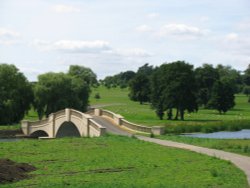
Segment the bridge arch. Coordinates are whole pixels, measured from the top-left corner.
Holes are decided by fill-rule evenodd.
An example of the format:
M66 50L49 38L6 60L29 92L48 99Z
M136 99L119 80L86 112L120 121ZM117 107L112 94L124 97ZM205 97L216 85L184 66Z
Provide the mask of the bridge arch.
M59 127L59 128L55 134L56 139L57 138L64 137L81 137L81 134L78 128L73 122L69 121L70 122L66 121L62 123Z
M38 131L34 131L34 132L30 134L30 137L36 138L41 137L48 137L49 135L46 131L40 130L36 130Z

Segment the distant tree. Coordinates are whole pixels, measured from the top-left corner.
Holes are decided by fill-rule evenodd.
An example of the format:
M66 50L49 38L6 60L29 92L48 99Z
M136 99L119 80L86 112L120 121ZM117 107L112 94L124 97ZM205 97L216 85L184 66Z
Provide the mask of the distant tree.
M164 64L157 68L152 77L152 100L151 98L153 108L155 108L157 113L158 114L162 115L162 112L176 108L176 113L175 120L180 116L181 120L184 120L184 114L185 110L192 112L198 110L196 95L197 89L193 67L192 65L188 64L183 61L178 61L168 64Z
M238 71L234 69L230 66L224 66L219 64L216 68L219 74L220 80L224 82L228 82L231 86L233 90L234 93L239 93L243 83L242 77L239 71Z
M139 101L141 105L144 102L148 102L150 101L151 89L150 82L151 76L154 70L153 66L148 66L150 65L146 64L141 67L140 66L136 74L133 79L132 78L129 84L130 93L129 94L130 99L134 101Z
M243 90L243 93L248 96L249 96L250 92L250 86L245 86Z
M248 86L250 86L250 63L247 68L244 72L243 79L244 83Z
M234 99L234 88L232 87L230 82L224 81L216 81L216 82L213 87L212 92L211 98L209 102L209 105L213 108L218 110L220 114L222 113L226 113L229 109L233 108L235 104Z
M33 97L32 89L31 85L27 80L25 76L13 65L4 64L0 64L0 125L17 123L23 118L25 114L30 108L30 104L32 103Z
M208 102L211 96L212 87L217 80L219 80L219 74L217 70L218 69L213 68L213 66L208 64L203 64L203 66L195 69L195 75L196 81L198 88L197 99L198 97L198 104L200 105L204 105L205 108L207 108Z
M103 79L105 80L102 80L102 84L106 87L108 88L115 87L119 86L120 88L124 88L128 87L130 80L132 80L134 78L135 74L135 72L131 71L125 71L127 72L122 72L118 74L112 76L108 76Z
M94 86L98 83L97 81L97 77L95 73L89 68L83 66L75 65L71 65L69 69L68 74L71 76L73 76L80 79L88 85L90 86Z
M45 74L39 75L37 83L34 88L34 94L35 98L34 103L34 107L38 113L40 120L45 114L47 118L50 113L66 108L73 108L77 110L83 111L87 110L89 94L90 90L89 89L88 81L83 82L83 78L62 73L47 73Z
M141 74L149 76L152 75L153 71L154 71L154 67L149 65L148 63L144 64L143 66L139 67L137 73L135 74Z
M96 99L100 99L101 97L99 93L96 93L94 97Z
M137 74L131 81L129 85L130 91L129 96L131 100L135 101L139 101L141 105L144 102L149 102L150 98L150 82L149 77L143 74Z

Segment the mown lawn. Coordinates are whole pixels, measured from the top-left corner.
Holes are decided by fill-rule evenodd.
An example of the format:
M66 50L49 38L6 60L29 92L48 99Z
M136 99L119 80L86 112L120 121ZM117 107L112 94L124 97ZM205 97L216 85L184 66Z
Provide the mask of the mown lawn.
M37 167L37 171L31 173L33 176L29 179L10 184L0 185L0 187L38 187L111 187L169 187L173 188L190 187L211 187L244 188L248 187L245 174L229 162L188 151L169 148L125 137L109 135L105 137L93 138L68 138L48 140L25 140L17 142L1 143L0 148L0 158L8 158L17 162L24 162L29 163Z
M115 88L108 89L102 86L100 87L92 89L92 94L90 100L90 105L104 104L109 105L102 108L110 110L123 116L128 120L136 123L150 126L159 125L167 126L168 125L184 125L182 124L188 125L203 124L219 122L224 121L237 121L250 120L250 104L247 102L248 98L244 95L236 95L236 106L225 114L221 116L216 110L200 109L197 113L185 114L185 121L179 121L159 120L154 111L149 104L140 105L138 102L134 102L128 99L128 90L126 87L125 89ZM96 93L100 93L101 99L95 99L94 96Z
M163 135L158 137L158 138L163 139L190 144L200 146L222 150L240 154L248 156L250 156L250 139L218 139L200 138L186 137L182 136L167 135Z

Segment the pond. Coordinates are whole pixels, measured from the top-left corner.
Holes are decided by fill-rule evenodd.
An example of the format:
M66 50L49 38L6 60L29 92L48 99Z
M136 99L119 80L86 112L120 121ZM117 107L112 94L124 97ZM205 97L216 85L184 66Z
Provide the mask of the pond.
M22 140L19 138L0 138L0 142L14 142Z
M209 138L226 139L250 139L250 130L248 129L244 129L240 131L228 132L224 131L220 132L208 133L194 133L182 135L183 136L191 137L204 138Z

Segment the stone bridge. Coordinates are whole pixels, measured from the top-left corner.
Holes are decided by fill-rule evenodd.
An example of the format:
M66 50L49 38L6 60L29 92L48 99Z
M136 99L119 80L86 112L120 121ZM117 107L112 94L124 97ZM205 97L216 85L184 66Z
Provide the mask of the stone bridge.
M48 118L38 121L33 122L24 120L22 123L21 127L24 134L28 136L35 137L45 137L52 138L69 136L88 137L101 136L105 134L106 130L106 128L97 123L90 115L71 109L66 108L65 110L62 110L55 113L50 114Z

